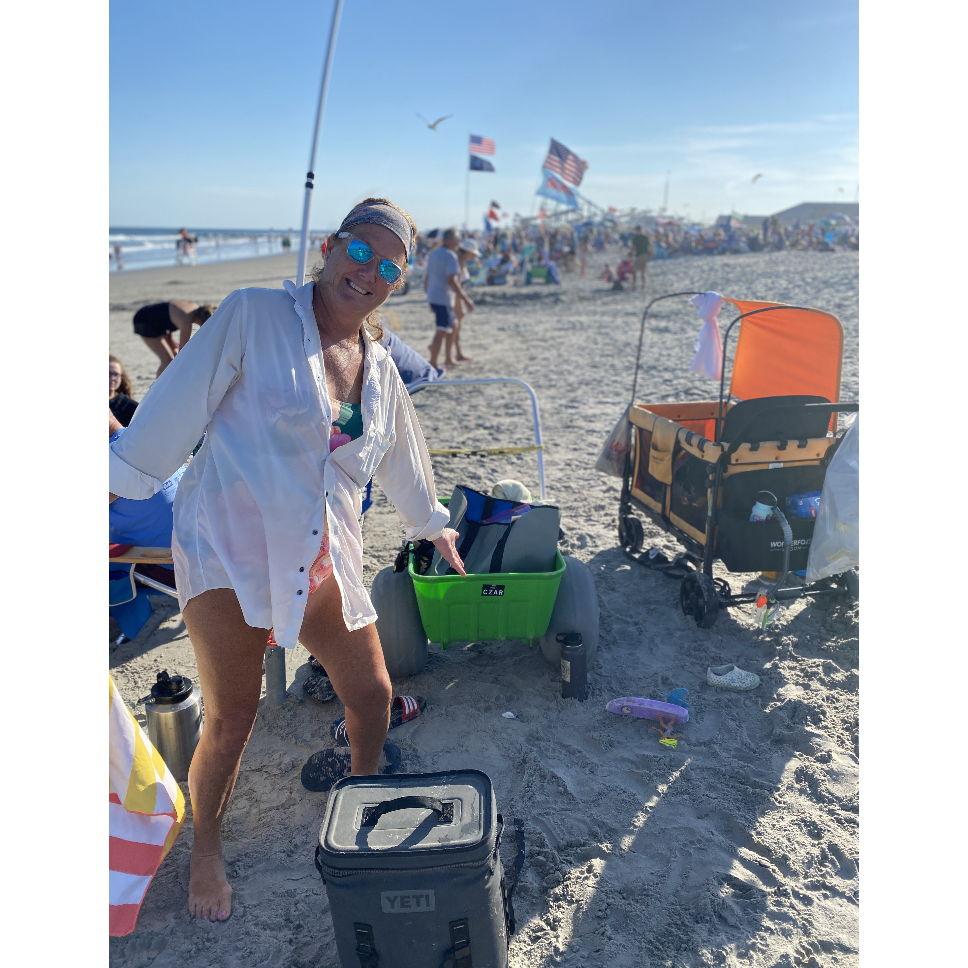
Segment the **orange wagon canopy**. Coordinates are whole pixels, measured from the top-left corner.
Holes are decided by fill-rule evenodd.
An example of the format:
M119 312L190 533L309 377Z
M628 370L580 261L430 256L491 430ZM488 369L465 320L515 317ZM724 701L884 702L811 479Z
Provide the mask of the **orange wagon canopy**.
M725 296L724 300L736 308L740 315L753 314L741 320L730 385L730 396L742 400L771 396L792 395L819 395L832 402L839 402L843 340L842 326L835 316L820 310L795 307L777 303L741 300Z

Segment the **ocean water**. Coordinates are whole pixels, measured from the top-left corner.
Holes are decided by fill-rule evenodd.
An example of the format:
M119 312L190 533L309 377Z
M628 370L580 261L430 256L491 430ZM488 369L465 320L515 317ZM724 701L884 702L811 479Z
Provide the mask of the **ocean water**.
M210 263L278 254L289 252L296 258L298 254L299 230L187 228L189 233L198 239L192 255L187 257L179 252L177 245L179 238L179 228L110 226L109 231L109 266L111 271L129 271L147 268ZM325 232L310 233L310 258L323 240ZM291 244L287 249L286 240Z

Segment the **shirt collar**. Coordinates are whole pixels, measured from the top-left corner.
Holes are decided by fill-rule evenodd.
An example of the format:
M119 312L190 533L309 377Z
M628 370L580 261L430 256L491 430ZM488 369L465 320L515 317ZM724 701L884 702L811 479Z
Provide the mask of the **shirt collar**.
M302 321L305 333L311 339L318 351L319 345L318 330L312 305L314 283L312 280L298 287L293 281L288 279L283 281L283 287L293 300L295 311ZM365 346L366 356L377 362L384 360L388 355L386 350L378 341L374 340L364 328Z

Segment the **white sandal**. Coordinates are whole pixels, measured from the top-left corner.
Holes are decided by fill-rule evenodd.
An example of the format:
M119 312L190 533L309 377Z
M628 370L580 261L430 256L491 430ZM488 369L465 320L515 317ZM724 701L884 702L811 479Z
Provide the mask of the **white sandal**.
M747 691L757 688L760 684L760 677L754 673L743 670L732 664L726 664L718 666L709 667L707 671L707 683L716 687L738 691Z

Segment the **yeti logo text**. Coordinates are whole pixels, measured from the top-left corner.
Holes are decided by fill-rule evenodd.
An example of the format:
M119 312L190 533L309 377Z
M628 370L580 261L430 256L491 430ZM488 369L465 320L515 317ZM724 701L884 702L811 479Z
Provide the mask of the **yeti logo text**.
M384 913L394 914L431 912L435 910L435 892L431 890L413 892L391 891L381 892L381 906Z

